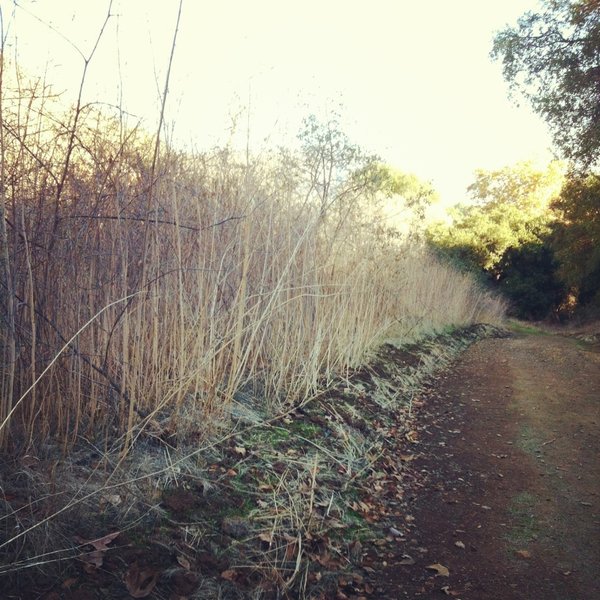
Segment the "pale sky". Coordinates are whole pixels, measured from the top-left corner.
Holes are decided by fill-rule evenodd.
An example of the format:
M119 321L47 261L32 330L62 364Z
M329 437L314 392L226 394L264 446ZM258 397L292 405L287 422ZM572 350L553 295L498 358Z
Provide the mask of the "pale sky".
M496 168L527 159L549 161L550 140L545 124L533 114L525 101L519 108L509 101L500 66L488 59L494 33L538 5L535 0L259 0L184 0L167 110L167 120L174 124L174 138L180 143L190 143L201 149L231 140L231 122L238 123L233 142L245 143L247 131L253 150L295 138L302 117L314 113L322 117L336 110L341 111L344 129L351 139L398 169L414 173L433 184L446 204L462 200L477 168ZM159 95L162 91L179 0L114 0L110 19L91 64L85 90L86 100L118 104L144 120L150 130L156 127ZM74 45L86 56L93 46L108 10L108 0L16 0L0 0L9 53L32 75L45 75L68 100L76 95L84 62Z

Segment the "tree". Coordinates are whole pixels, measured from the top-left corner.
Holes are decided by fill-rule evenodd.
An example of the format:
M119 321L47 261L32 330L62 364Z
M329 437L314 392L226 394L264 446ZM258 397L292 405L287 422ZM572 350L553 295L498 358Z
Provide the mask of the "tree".
M424 221L428 207L438 200L438 194L429 182L424 182L415 175L401 171L385 164L377 163L372 167L373 178L376 190L382 193L384 197L390 199L394 198L401 199L405 208L411 211L418 220Z
M560 191L563 179L563 168L561 163L553 162L544 170L537 169L528 161L493 171L477 170L474 183L468 188L473 200L471 204L459 206L452 212L453 223L438 225L429 229L429 237L434 246L460 263L472 268L482 269L497 280L501 273L500 263L508 248L518 248L526 244L539 243L549 231L549 225L553 217L548 208Z
M404 172L389 165L379 162L371 162L366 168L356 171L352 176L352 181L359 184L368 203L367 209L376 221L385 225L392 234L410 238L414 241L420 241L427 225L429 209L439 201L439 196L430 182L425 182L412 173Z
M553 209L557 215L552 242L560 267L559 272L563 280L570 287L580 304L592 304L600 307L600 174L590 174L586 176L571 176L567 181L560 196L553 204Z
M530 100L534 108L548 123L552 130L555 142L565 156L584 169L598 165L600 161L600 0L543 0L541 10L536 13L528 12L519 19L516 27L508 27L496 35L491 53L492 59L502 59L504 76L513 90L519 90Z
M553 250L547 243L540 242L526 244L518 248L509 248L504 254L499 265L500 277L499 282L501 290L511 302L511 310L517 317L539 319L545 318L552 311L556 311L563 301L567 290L557 274L558 265Z
M377 157L366 153L357 145L352 142L342 129L338 119L333 117L324 122L320 120L313 114L303 120L302 129L298 136L301 143L305 173L307 177L308 192L307 197L316 195L321 216L325 217L334 205L339 205L356 192L363 189L366 182L353 179L353 173L368 171L370 165L376 163Z

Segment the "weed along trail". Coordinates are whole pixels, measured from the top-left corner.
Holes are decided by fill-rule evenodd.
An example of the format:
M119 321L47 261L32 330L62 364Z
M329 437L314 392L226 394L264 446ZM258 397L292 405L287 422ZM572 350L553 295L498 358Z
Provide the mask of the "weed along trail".
M591 600L600 598L600 461L600 355L596 349L573 338L527 332L504 338L484 339L469 348L456 364L438 379L437 384L420 399L415 441L411 446L417 457L410 460L415 482L397 513L398 525L394 542L370 547L367 559L376 573L374 598L438 598L446 596L468 600Z

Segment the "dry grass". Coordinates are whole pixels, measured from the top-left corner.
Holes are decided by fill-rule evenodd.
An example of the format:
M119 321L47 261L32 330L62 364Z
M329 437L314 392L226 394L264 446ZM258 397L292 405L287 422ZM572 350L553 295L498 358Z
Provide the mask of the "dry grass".
M274 407L305 399L341 372L357 365L384 337L410 338L458 324L498 319L503 308L467 278L438 263L422 249L407 246L362 210L374 196L342 180L330 182L338 191L325 199L314 183L319 174L299 156L287 154L241 159L226 148L195 157L166 149L157 158L152 138L88 107L78 107L73 114L57 115L48 94L35 86L6 88L2 108L5 129L2 148L4 207L8 229L6 243L8 262L3 292L5 369L2 405L4 444L19 450L38 448L42 439L57 438L66 450L83 437L105 447L119 437L125 451L144 427L159 435L189 435L229 413L232 401L245 389ZM14 361L8 360L12 343L16 351Z
M3 506L1 552L10 562L0 575L34 566L44 572L83 552L73 541L72 524L94 513L122 530L146 520L169 518L159 504L165 491L193 483L207 495L227 489L236 497L235 480L210 470L209 460L222 463L230 440L260 448L262 465L256 507L244 516L254 524L248 533L250 550L239 557L279 589L305 590L309 575L306 559L322 560L326 533L347 521L348 506L341 494L378 459L378 448L336 412L361 414L352 402L329 403L333 443L324 444L301 425L294 429L297 407L345 378L352 397L362 398L361 384L348 376L371 359L385 340L399 345L460 325L501 320L504 307L468 278L437 262L427 251L383 227L371 205L378 200L368 184L358 185L350 164L326 170L327 146L312 146L311 153L240 157L226 147L197 156L160 148L155 137L90 107L78 106L69 114L59 112L45 87L2 72L1 202L7 228L0 235L2 394L0 401L0 442L8 453L0 481ZM426 367L396 375L393 386L375 376L370 381L373 405L384 411L415 390ZM194 549L211 533L208 524L196 521L183 526L182 537ZM291 431L310 451L285 455L277 445L277 437ZM241 454L232 468L245 492L258 481ZM340 541L329 561L349 565L349 549ZM205 593L221 594L222 580ZM89 524L88 540L99 533L95 524ZM325 171L336 174L323 186Z

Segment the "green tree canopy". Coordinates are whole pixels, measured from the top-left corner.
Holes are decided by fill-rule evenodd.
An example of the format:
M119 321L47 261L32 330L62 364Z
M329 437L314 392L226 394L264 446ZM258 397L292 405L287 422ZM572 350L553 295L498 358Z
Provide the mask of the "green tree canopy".
M557 215L552 242L560 265L559 273L564 281L571 287L580 303L600 305L600 174L591 174L586 176L571 176L567 181L560 196L553 204L553 208Z
M552 247L546 243L541 241L533 243L529 243L517 248L509 248L504 254L498 267L500 289L511 302L513 314L521 318L542 319L560 306L565 298L567 290L557 273L558 264Z
M549 225L553 217L549 209L550 204L559 195L565 171L561 163L553 162L544 170L537 169L528 161L513 166L491 171L482 170L476 171L475 182L468 188L474 203L457 206L452 214L453 222L449 224L439 224L429 229L429 237L432 243L446 253L471 267L480 268L495 276L503 256L509 248L517 248L525 244L536 243L549 232Z
M519 19L516 27L508 27L496 35L491 57L502 60L505 79L510 83L512 89L521 91L532 103L533 107L549 124L553 133L555 142L565 156L585 169L600 163L600 0L543 0L541 11L534 13L529 11Z

